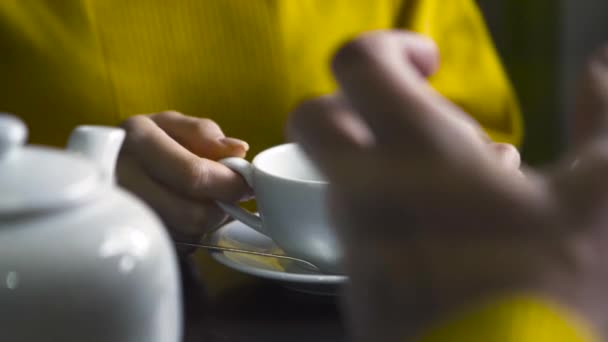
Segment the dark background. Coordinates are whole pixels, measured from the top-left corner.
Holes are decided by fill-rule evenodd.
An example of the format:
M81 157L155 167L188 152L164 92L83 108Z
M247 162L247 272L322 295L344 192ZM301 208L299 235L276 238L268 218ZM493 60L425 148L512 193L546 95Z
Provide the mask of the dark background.
M526 126L526 134L523 149L524 160L533 165L543 164L553 160L567 147L567 130L569 115L572 111L574 100L574 84L587 56L603 41L608 41L608 0L477 0L483 11L495 41L521 102Z

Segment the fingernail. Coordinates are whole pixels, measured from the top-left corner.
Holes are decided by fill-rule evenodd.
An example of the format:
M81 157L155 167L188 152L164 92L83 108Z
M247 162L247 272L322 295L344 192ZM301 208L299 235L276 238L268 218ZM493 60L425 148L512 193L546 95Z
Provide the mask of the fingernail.
M241 148L248 152L249 148L249 144L246 142L242 140L234 138L227 137L219 139L219 142L226 146L230 148Z

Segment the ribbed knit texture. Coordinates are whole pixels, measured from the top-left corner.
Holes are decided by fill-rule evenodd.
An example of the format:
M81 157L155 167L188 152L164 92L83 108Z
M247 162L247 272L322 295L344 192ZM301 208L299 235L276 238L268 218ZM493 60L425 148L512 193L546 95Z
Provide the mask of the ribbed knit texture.
M72 127L81 123L116 124L130 115L172 109L196 116L209 117L219 122L228 135L246 140L252 145L251 156L266 147L283 142L283 124L288 113L299 102L309 97L330 92L335 88L328 66L329 59L339 45L363 31L383 28L406 27L434 37L442 49L442 69L434 79L434 86L477 117L496 139L518 143L522 131L517 104L477 10L471 0L421 0L402 2L397 0L121 0L2 0L0 4L0 110L15 112L26 120L36 143L63 144Z

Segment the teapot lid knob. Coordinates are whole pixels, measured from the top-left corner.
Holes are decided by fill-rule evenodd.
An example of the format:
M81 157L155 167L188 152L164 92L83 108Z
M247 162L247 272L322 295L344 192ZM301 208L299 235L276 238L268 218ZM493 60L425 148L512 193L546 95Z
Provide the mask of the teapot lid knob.
M27 138L27 126L17 117L7 113L0 113L0 160L5 158L23 146Z

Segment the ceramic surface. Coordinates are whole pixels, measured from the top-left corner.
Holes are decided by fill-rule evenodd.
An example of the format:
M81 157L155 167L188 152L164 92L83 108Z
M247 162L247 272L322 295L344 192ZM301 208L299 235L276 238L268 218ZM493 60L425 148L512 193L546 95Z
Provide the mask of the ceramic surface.
M334 232L329 223L325 200L328 184L296 144L285 144L266 150L255 157L252 164L241 158L230 158L220 161L242 175L254 190L257 206L260 213L259 217L245 211L237 206L223 203L218 203L227 213L270 238L291 256L303 259L313 263L326 273L341 273L342 249Z
M312 293L326 294L343 284L349 279L343 275L324 274L312 271L293 261L269 257L230 252L223 252L215 251L210 253L214 259L227 266L241 272L258 277L282 282L288 287ZM223 247L236 248L252 251L285 255L284 251L275 244L270 238L252 229L239 221L233 221L218 229L210 238L209 243Z
M124 134L123 130L108 127L80 126L71 135L67 150L24 146L24 126L14 117L0 116L0 174L11 178L10 182L0 180L0 224L0 341L58 341L125 342L129 341L176 342L181 338L181 300L176 255L166 232L157 216L138 199L117 187L112 179L115 162ZM12 199L3 198L12 193Z

